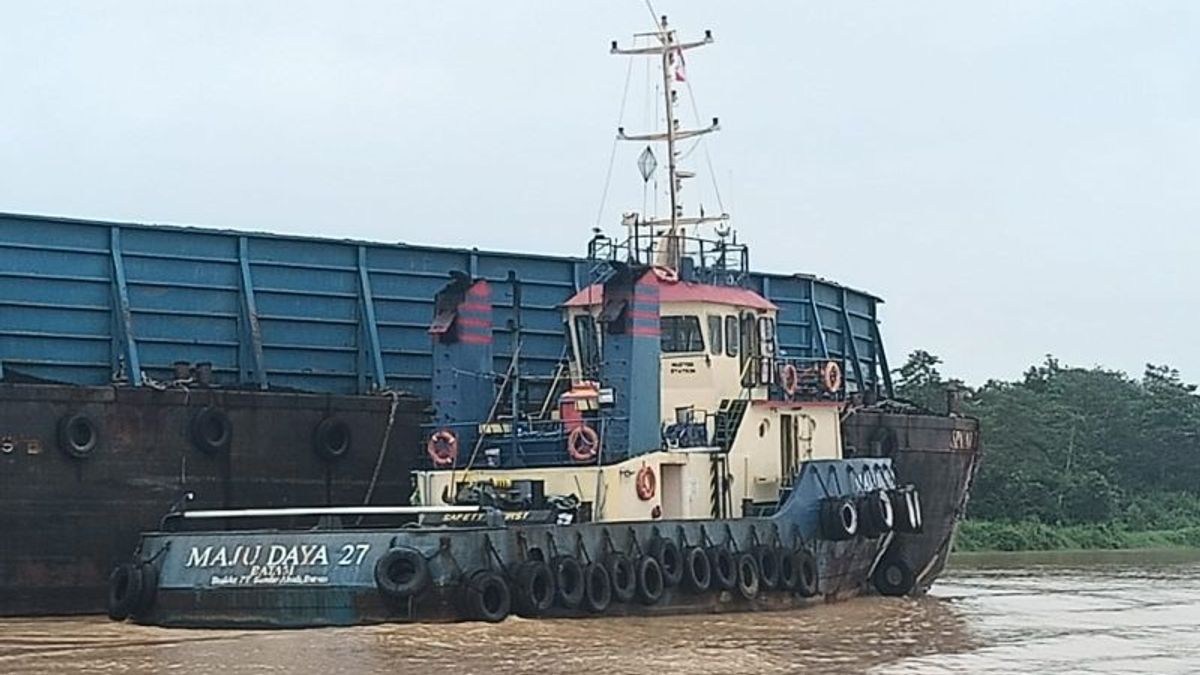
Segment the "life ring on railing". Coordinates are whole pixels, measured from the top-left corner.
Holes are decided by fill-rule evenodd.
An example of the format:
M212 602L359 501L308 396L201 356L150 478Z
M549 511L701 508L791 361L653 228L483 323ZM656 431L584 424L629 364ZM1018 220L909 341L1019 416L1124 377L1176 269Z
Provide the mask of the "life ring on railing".
M675 283L679 281L679 276L678 271L668 266L656 265L652 269L653 273L658 280L667 283Z
M648 501L654 498L656 493L657 479L652 467L648 466L643 466L637 473L635 486L637 495L642 501Z
M843 380L841 367L836 361L829 361L821 367L822 383L827 392L832 393L838 393L841 389Z
M788 363L783 365L780 369L780 386L786 394L790 396L795 394L798 388L799 382L799 374L796 368L793 364Z
M578 462L590 461L596 457L600 448L600 440L596 431L585 424L581 424L570 431L567 440L567 449L571 458Z
M458 439L454 432L447 429L443 429L434 433L430 438L427 444L427 453L435 465L440 467L451 466L455 463L458 455Z

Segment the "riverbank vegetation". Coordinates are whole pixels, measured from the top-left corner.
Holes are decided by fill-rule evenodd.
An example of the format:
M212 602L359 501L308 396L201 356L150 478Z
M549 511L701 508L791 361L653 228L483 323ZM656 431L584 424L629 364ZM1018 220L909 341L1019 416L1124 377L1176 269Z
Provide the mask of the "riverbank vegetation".
M1065 366L1051 356L1015 381L992 380L977 388L941 376L939 357L917 350L897 373L897 394L931 410L946 412L946 387L957 387L963 394L963 412L980 418L983 455L957 545L958 550L1042 550L1072 548L1129 548L1200 545L1200 400L1195 385L1183 382L1177 370L1163 365L1148 365L1139 379L1119 371Z

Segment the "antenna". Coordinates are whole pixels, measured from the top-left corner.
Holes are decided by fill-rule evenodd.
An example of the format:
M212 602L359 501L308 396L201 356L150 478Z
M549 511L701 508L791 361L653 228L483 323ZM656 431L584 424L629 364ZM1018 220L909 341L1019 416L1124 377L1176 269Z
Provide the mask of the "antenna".
M681 129L674 113L678 97L673 83L687 81L683 52L712 43L713 37L710 30L706 30L703 39L685 43L678 42L675 30L669 27L667 16L663 15L655 32L650 34L657 38L657 43L644 47L621 48L616 41L612 41L610 50L613 54L658 56L661 60L663 84L667 123L665 131L640 134L627 134L623 126L618 128L617 139L626 141L665 142L667 146L667 164L670 205L669 217L665 219L644 221L645 225L668 225L665 235L665 245L660 252L661 264L678 272L682 255L682 245L679 226L683 224L723 221L728 219L728 213L715 217L684 218L679 196L683 180L693 176L690 172L679 171L677 164L679 158L675 147L677 141L705 135L719 130L719 119L714 117L708 127L691 130Z

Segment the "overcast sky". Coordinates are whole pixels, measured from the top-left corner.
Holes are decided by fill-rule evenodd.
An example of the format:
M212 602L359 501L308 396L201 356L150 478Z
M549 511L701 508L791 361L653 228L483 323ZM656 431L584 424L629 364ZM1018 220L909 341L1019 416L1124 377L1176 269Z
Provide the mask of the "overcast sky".
M690 209L720 210L704 156L711 157L722 202L751 249L755 269L816 274L884 297L883 331L894 364L915 347L941 354L948 372L977 383L991 377L1012 378L1050 352L1072 365L1106 365L1139 375L1146 361L1171 364L1200 381L1200 193L1200 3L1184 1L699 2L653 1L688 38L711 27L717 42L687 55L687 72L702 119L719 115L723 129L687 158L701 176L683 195ZM652 126L645 63L607 54L609 41L653 28L644 1L416 2L183 1L55 2L0 0L0 211L580 255L597 218L625 82L631 73L622 123L632 132ZM644 192L634 163L641 145L620 146L602 221L612 231L622 209L641 210ZM696 122L685 93L682 121Z

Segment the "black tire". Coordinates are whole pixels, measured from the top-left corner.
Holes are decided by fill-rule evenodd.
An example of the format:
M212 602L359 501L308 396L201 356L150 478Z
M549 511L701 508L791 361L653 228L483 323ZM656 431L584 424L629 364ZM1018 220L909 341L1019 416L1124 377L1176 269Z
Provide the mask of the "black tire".
M705 550L699 547L691 547L685 550L683 558L684 580L685 586L693 592L700 593L708 591L712 585L712 566L709 558Z
M903 487L888 491L888 495L892 505L894 514L894 530L901 533L919 533L923 526L920 510L919 498L913 486L908 485Z
M679 546L674 540L663 537L657 537L651 543L649 549L650 553L658 562L661 568L664 584L667 588L677 586L684 578L684 565L683 556Z
M636 571L632 562L628 557L620 553L612 553L606 559L605 563L610 579L613 598L617 601L626 603L632 601L637 592L637 580Z
M334 417L327 417L318 423L313 433L313 448L317 455L325 461L335 461L345 456L351 448L352 438L350 425L340 418Z
M554 576L548 564L538 560L528 560L517 566L511 590L513 607L520 616L533 617L542 615L553 605L556 595Z
M895 597L909 594L915 586L915 574L909 565L898 555L888 554L880 561L875 570L872 577L873 584L882 595Z
M143 579L141 567L128 563L123 563L116 566L110 574L108 582L107 611L110 620L123 621L135 612L142 595Z
M822 534L827 540L838 541L853 538L859 531L861 522L855 500L841 497L830 497L822 500L820 510L820 521Z
M867 537L872 538L891 531L895 524L895 514L890 497L885 490L873 490L859 499L859 511L862 516L862 533Z
M707 553L712 571L712 587L723 590L732 590L737 584L737 566L732 552L724 546L712 546L707 549Z
M923 511L920 500L920 492L914 487L910 493L911 507L916 524L913 529L913 533L919 533L923 532Z
M462 593L463 611L467 618L494 623L502 621L508 616L511 608L511 594L508 584L500 574L486 570L480 570L469 577L464 585Z
M575 609L584 601L585 593L584 567L572 556L557 556L551 560L550 566L554 575L556 592L556 601L559 606L569 609Z
M819 571L815 557L810 551L802 549L792 554L792 564L796 571L796 592L803 597L813 597L819 592Z
M779 553L774 547L763 545L755 547L752 551L759 568L760 582L762 589L769 591L777 589L780 584L780 571L781 561Z
M591 613L602 613L607 611L612 601L612 587L610 577L606 568L599 564L592 563L584 567L584 607Z
M779 557L779 588L788 591L796 591L800 582L800 571L797 565L797 559L794 552L778 549L776 550Z
M374 577L377 587L383 595L392 598L407 598L421 593L430 584L430 575L427 561L419 550L409 547L398 547L387 550L376 562L374 569Z
M758 564L755 557L749 553L743 553L736 556L737 582L736 587L740 595L747 600L753 599L758 595L760 588L760 576Z
M153 607L157 595L159 575L158 569L153 563L145 562L140 565L142 581L142 586L137 605L133 614L135 615L143 613Z
M233 433L233 426L228 414L219 408L210 406L203 409L194 416L190 425L190 435L193 445L198 449L207 454L214 455L227 450L231 445Z
M637 580L637 597L642 604L647 606L657 604L662 598L665 588L665 583L662 569L657 559L652 556L642 556L635 564Z
M57 433L57 437L59 448L71 458L80 460L89 458L99 443L99 427L89 416L77 413L63 416L59 421Z

